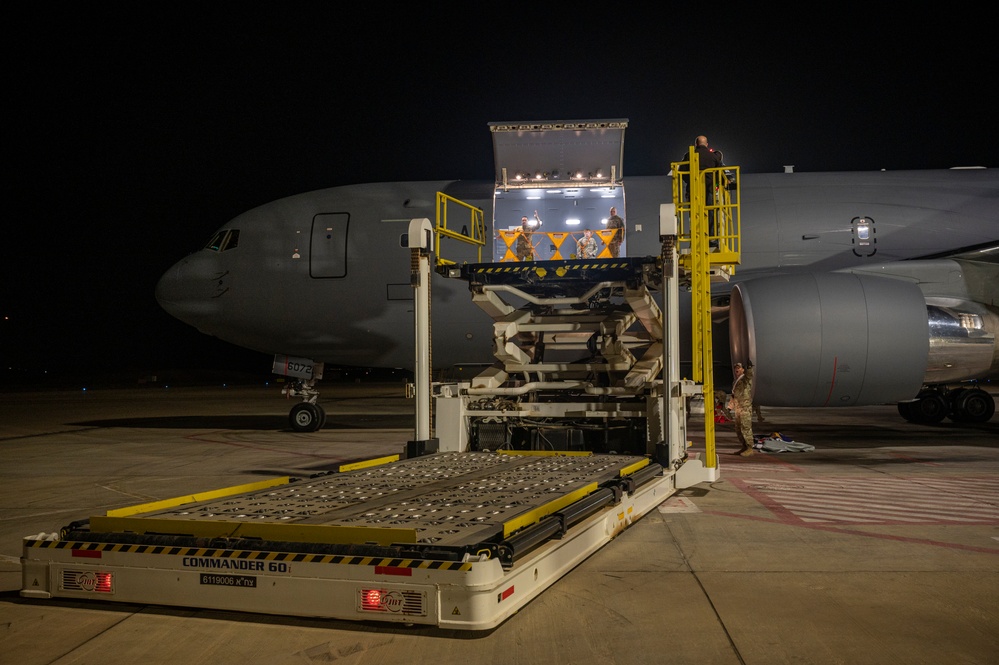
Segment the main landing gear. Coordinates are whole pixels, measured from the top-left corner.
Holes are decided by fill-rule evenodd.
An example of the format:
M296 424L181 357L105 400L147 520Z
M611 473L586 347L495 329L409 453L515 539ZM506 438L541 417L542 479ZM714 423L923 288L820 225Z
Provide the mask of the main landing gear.
M940 423L945 417L955 422L982 423L989 421L995 413L995 400L989 393L979 387L959 387L955 389L948 389L943 386L923 389L917 396L915 400L898 403L897 407L900 415L909 422L928 424Z

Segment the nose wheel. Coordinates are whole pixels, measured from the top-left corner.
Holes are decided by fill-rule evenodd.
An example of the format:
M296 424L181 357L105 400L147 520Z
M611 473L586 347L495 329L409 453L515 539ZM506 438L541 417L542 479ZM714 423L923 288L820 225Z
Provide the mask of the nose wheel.
M325 425L326 419L326 413L322 406L318 404L310 402L301 402L292 407L289 416L289 423L293 431L300 432L310 432L317 431Z

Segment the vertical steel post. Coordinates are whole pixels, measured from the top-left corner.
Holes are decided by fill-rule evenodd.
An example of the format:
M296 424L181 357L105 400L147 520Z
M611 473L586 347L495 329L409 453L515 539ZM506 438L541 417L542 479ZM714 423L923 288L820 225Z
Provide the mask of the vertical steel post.
M680 372L679 313L679 265L678 248L679 234L676 204L660 204L660 223L661 259L663 263L663 313L664 356L663 360L664 376L663 387L664 411L663 416L666 420L664 427L670 463L683 458L686 451L686 396L682 387Z
M430 260L430 250L432 246L433 226L428 218L411 219L407 239L407 245L411 250L412 263L411 268L411 284L414 289L414 319L415 341L414 376L416 411L415 435L411 452L418 454L434 451L427 449L436 447L427 445L431 437L431 397L430 338L430 290L431 279Z

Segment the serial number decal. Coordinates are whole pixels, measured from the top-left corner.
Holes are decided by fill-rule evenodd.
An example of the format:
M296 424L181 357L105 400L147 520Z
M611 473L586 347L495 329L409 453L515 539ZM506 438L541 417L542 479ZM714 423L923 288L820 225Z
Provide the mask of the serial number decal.
M200 576L200 584L205 585L212 585L255 588L257 585L257 580L256 576L229 575L209 573L202 573Z

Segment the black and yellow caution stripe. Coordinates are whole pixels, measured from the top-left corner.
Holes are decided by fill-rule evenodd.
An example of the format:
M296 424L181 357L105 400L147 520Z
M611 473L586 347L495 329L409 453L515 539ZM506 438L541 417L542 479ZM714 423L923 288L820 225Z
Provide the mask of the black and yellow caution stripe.
M67 540L56 541L40 540L24 540L25 546L40 549L69 550L76 552L98 554L107 552L114 553L153 555L162 555L220 560L327 564L373 566L387 568L441 570L464 572L472 569L472 562L394 558L374 556L346 555L272 551L239 550L158 545L88 542ZM191 567L206 568L217 568L211 565Z
M97 533L124 533L189 536L204 538L251 538L274 542L296 542L341 545L346 544L370 543L382 546L398 543L410 544L417 542L417 530L413 528L370 526L351 526L312 524L211 520L193 519L189 520L149 517L126 517L96 516L90 518L90 530Z

